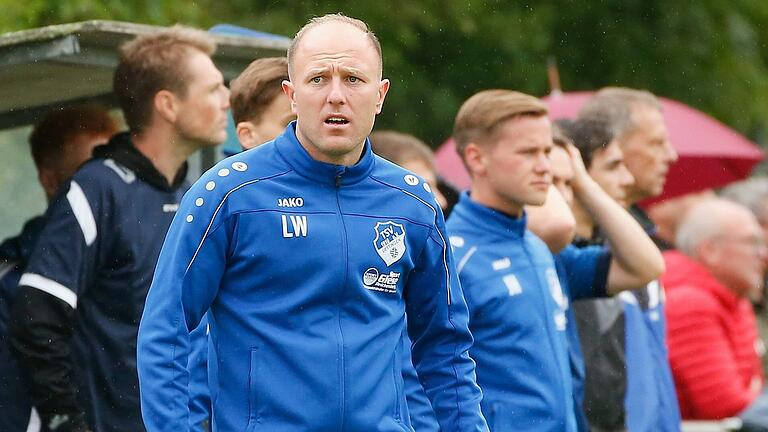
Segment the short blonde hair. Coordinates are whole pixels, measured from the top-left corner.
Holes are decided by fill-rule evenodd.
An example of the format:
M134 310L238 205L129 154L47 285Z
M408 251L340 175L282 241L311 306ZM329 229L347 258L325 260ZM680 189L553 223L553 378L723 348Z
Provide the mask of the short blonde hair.
M335 22L348 24L360 30L366 35L376 51L379 61L380 73L383 69L383 58L381 46L379 40L371 30L367 23L361 20L344 15L340 13L334 14L327 14L323 16L311 18L295 35L287 51L289 74L291 73L297 49L306 32L313 28L323 24Z
M186 60L192 51L198 51L208 56L212 56L216 47L214 39L206 31L179 25L156 32L141 35L121 46L119 62L114 74L113 87L129 128L134 131L140 131L147 127L152 115L151 107L155 94L162 90L168 90L182 97L186 95L189 74Z
M548 112L546 104L538 98L522 93L509 90L496 89L482 91L469 98L460 108L455 121L453 135L459 155L464 159L464 151L469 143L473 142L482 144L490 138L496 131L499 125L513 118L521 116L545 116Z

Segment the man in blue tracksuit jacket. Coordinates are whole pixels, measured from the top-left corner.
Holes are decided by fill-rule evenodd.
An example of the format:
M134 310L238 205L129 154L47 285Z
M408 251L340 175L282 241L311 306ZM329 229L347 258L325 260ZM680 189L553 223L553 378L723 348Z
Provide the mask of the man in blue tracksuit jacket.
M463 194L446 224L457 260L457 268L470 312L470 328L476 341L470 354L477 363L477 380L484 393L482 408L492 431L576 431L571 379L565 331L567 322L563 305L567 301L560 285L552 255L543 241L526 229L527 218L522 206L543 204L552 181L548 155L552 147L552 134L545 104L534 97L508 90L487 90L474 95L461 106L455 122L454 132L457 148L472 177L472 192Z
M366 140L390 84L381 78L381 59L375 38L363 23L337 14L313 20L297 34L289 53L290 82L283 83L298 119L273 141L220 162L186 193L164 244L140 326L138 354L143 416L148 431L183 429L187 422L187 361L189 332L209 309L212 354L209 358L214 430L337 430L396 431L411 430L402 382L401 339L406 311L414 361L443 431L488 430L479 408L481 393L474 380L474 363L467 354L473 340L467 328L467 310L448 246L441 213L429 188L421 179L373 155Z

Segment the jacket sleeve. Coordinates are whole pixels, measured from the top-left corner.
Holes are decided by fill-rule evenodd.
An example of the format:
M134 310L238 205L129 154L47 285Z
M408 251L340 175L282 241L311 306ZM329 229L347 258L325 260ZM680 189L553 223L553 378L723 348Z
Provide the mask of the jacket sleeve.
M607 283L612 254L605 246L589 246L582 248L570 245L560 252L557 257L563 264L571 298L571 300L575 300L607 297Z
M442 213L437 211L435 224L414 270L409 277L405 292L406 310L408 321L408 332L412 342L413 363L426 393L431 402L442 431L451 432L488 431L487 426L480 409L481 392L476 383L474 362L467 353L473 342L468 326L468 311L455 269L452 252L447 242Z
M146 302L138 334L137 360L142 414L148 432L188 430L190 418L190 375L195 376L197 372L190 373L189 366L201 364L188 362L193 350L190 334L199 325L217 292L226 264L230 239L229 222L226 216L228 209L222 197L204 189L204 182L201 178L187 193L182 201L164 242Z
M721 323L722 318L714 301L699 294L697 290L680 287L672 291L668 297L666 306L670 360L676 384L696 418L707 419L720 419L736 415L747 407L758 394L741 380L733 347L730 343Z
M20 288L11 312L9 335L11 351L17 359L29 391L33 405L37 407L43 422L47 423L57 415L58 420L82 418L83 409L78 405L77 390L73 376L73 361L70 346L78 300L93 279L99 260L98 250L109 248L109 234L101 229L108 226L109 205L105 188L96 182L87 182L74 179L63 187L48 209L45 225L41 232L26 269L19 282Z

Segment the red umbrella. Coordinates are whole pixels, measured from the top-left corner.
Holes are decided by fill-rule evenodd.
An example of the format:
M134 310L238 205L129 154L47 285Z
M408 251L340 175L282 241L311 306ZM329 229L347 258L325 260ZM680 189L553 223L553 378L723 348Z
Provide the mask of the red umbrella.
M666 98L659 98L662 104L671 142L679 155L679 160L670 169L663 194L654 201L698 191L709 188L716 188L749 176L752 169L764 156L762 150L748 139L711 117L682 103ZM455 151L453 140L449 138L436 153L436 164L441 175L458 186L468 188L470 184L469 177ZM574 118L583 104L592 96L592 92L575 92L564 94L555 93L543 99L548 103L550 110L550 118Z

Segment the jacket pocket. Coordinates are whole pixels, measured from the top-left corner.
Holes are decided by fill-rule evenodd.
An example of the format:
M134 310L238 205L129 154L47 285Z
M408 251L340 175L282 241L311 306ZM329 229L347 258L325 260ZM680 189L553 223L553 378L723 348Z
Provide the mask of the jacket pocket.
M393 356L392 363L392 372L394 384L395 396L394 419L398 422L402 422L401 413L401 404L405 397L403 392L402 377L402 371L400 359L401 355L400 351L396 349Z
M248 393L248 414L249 414L246 432L255 431L260 420L258 410L258 386L260 370L259 351L258 347L251 347L249 354L250 355L249 364Z

